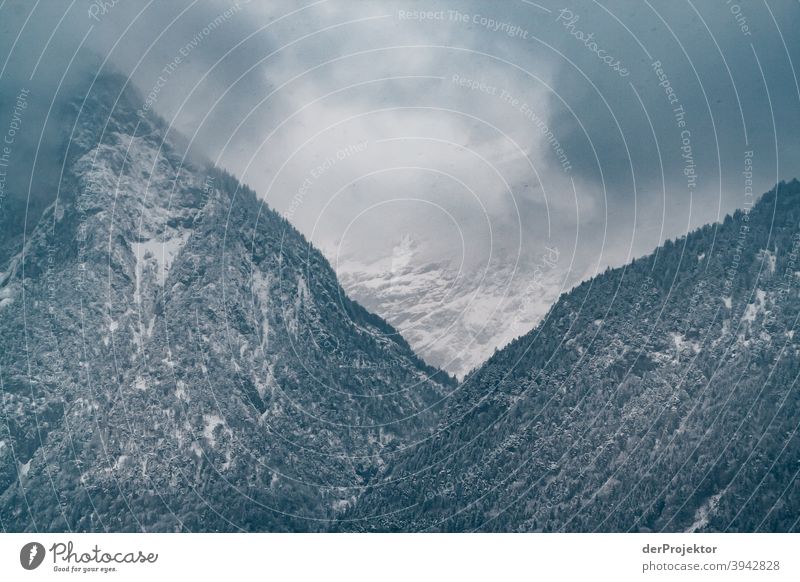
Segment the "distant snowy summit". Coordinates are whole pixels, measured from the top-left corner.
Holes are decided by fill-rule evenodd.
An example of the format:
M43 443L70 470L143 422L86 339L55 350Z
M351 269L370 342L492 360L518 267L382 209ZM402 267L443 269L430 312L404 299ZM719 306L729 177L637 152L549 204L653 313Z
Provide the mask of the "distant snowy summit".
M565 287L566 274L559 262L559 249L550 246L534 260L521 260L515 264L493 260L491 264L467 267L450 260L427 261L420 257L419 243L407 234L399 234L397 243L388 256L366 263L356 256L339 257L337 273L343 286L351 296L372 311L382 316L398 330L418 354L429 363L461 378L484 362L498 349L527 332L538 323Z

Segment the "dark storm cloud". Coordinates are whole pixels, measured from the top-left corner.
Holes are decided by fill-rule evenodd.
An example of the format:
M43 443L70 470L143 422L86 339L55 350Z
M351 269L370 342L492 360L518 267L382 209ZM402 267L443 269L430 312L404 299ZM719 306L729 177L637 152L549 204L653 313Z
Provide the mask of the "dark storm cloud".
M22 85L31 87L31 109L26 118L25 160L38 142L43 120L67 65L71 82L57 92L65 96L102 67L128 73L152 107L188 137L196 136L194 147L242 176L281 212L293 208L293 221L324 248L335 249L352 218L371 204L407 195L429 196L458 219L467 235L485 246L487 217L499 247L514 250L521 225L524 245L533 252L554 238L575 256L573 281L609 264L618 264L742 204L744 152L752 151L757 192L798 173L800 154L797 143L800 99L792 63L800 63L800 50L793 36L800 14L797 4L594 2L319 2L94 2L80 1L5 2L0 13L1 45L8 61L1 76L2 120L8 119L13 97ZM440 173L377 173L389 163L410 167L420 160L451 175L465 177L481 199L470 207L462 191ZM335 152L367 140L370 146L336 165L298 201L298 191L311 170ZM381 238L403 229L401 213L388 213L364 232L379 253ZM688 175L682 130L688 129L692 178ZM56 123L44 143L55 145L63 124ZM432 226L430 255L444 251ZM53 177L42 179L38 196L46 199ZM679 127L674 108L684 108L686 127ZM661 70L678 101L670 104ZM390 141L405 135L429 140ZM343 187L335 205L325 205ZM22 165L16 175L31 175ZM374 177L346 186L367 174Z
M67 140L75 118L75 108L69 104L85 95L97 75L103 72L122 72L129 75L144 97L152 96L150 105L170 121L192 88L209 69L212 62L254 29L243 16L244 2L106 2L44 0L39 2L12 1L3 3L0 12L0 54L4 55L0 73L0 127L12 117L17 94L24 89L29 95L20 130L14 143L7 183L8 204L15 207L30 205L30 219L34 221L42 208L53 201L58 189L58 178ZM182 129L190 128L195 116L206 109L205 101L228 86L245 62L240 56L209 72L197 91L201 98L186 105L176 121Z
M576 28L596 35L597 42L623 57L631 73L624 81L591 64L594 56L577 41L564 49L589 80L565 65L560 70L555 86L558 93L567 96L575 112L585 125L602 162L599 168L573 116L562 109L556 109L554 121L576 161L576 171L592 182L600 178L600 168L608 186L609 204L621 208L633 201L635 175L637 195L645 208L661 197L660 152L667 186L667 213L674 218L667 234L675 237L688 223L689 186L684 172L681 131L688 128L697 175L691 226L718 219L717 209L727 212L742 205L744 155L753 151L757 192L767 190L778 180L796 176L799 162L796 136L800 127L798 92L792 62L800 60L799 44L787 40L798 20L798 7L786 4L686 3L613 3L613 17L593 3L573 4L572 13L580 16ZM684 108L686 128L678 127L674 108ZM678 100L669 103L668 83ZM648 241L649 248L659 241ZM666 77L656 74L658 68Z

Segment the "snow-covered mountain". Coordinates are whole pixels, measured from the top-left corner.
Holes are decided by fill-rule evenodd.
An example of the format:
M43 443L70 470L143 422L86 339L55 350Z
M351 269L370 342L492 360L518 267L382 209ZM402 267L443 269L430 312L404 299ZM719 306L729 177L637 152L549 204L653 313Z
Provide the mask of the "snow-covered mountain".
M559 270L559 249L547 247L535 260L508 262L494 261L489 265L467 267L455 261L426 262L421 256L421 244L407 234L400 234L391 254L385 258L365 264L356 256L342 257L336 266L339 277L348 294L372 311L382 316L402 334L416 352L429 363L462 378L471 370L481 365L499 348L527 332L539 322L549 307L565 289L563 271Z
M452 388L449 377L421 362L394 328L346 297L327 261L289 223L261 203L253 192L219 169L182 159L162 119L141 112L141 99L120 76L104 76L95 83L86 99L73 102L78 123L67 145L61 191L23 244L0 268L0 380L0 522L5 530L103 531L152 530L319 530L355 501L372 473L400 450L424 438L435 424L442 399Z

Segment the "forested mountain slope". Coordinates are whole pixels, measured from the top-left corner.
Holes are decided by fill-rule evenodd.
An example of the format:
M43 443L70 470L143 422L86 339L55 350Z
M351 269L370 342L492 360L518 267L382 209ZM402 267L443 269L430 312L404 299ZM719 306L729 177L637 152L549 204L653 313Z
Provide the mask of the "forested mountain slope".
M800 305L800 183L795 180L767 193L749 213L739 211L719 225L706 226L625 267L607 271L560 297L540 326L497 353L465 381L450 399L436 436L385 468L339 526L353 530L615 531L797 531L800 514L800 389L797 382L800 366L797 321Z
M436 427L438 403L454 388L446 375L425 365L390 326L345 297L328 262L292 226L224 172L180 160L163 120L142 111L143 102L122 77L99 77L85 100L74 101L77 123L67 145L58 201L45 211L37 227L0 267L0 528L13 531L244 530L319 530L352 503L376 468Z

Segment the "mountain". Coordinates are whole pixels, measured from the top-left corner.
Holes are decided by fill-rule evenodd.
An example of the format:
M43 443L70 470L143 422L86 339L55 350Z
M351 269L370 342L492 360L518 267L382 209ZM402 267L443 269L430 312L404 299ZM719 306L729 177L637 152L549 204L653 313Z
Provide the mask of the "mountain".
M800 182L781 183L752 207L659 248L651 255L582 283L559 298L537 326L499 350L460 383L420 359L394 327L347 297L328 261L291 225L223 170L181 156L186 144L145 107L126 79L109 74L94 81L85 98L71 102L73 125L64 144L57 193L36 192L36 200L52 200L33 226L0 237L0 528L6 531L794 531L800 522L800 406L797 319L800 314ZM380 305L393 307L392 318L404 325L431 311L427 301L450 302L433 284L448 279L447 265L431 265L428 276L411 268L412 240L398 247L387 274L367 268ZM26 207L13 195L2 208L0 225L22 224ZM419 281L429 281L434 296L419 298Z
M554 269L559 259L558 248L548 248L532 261L505 263L495 260L491 264L469 267L447 261L427 262L417 260L422 245L407 235L400 238L389 258L366 263L357 256L348 256L338 262L337 272L343 286L351 296L371 311L379 314L395 327L424 360L460 378L486 361L494 351L529 330L541 320L564 286L564 275Z
M442 401L455 388L449 376L423 363L390 325L346 297L327 261L286 221L223 170L179 156L182 146L163 120L145 110L142 99L125 78L106 74L95 81L84 99L71 102L76 123L65 146L63 171L57 196L25 239L6 241L0 271L0 413L0 528L9 531L147 531L320 530L353 503L373 474L403 450L426 438L437 424Z
M722 224L706 226L625 267L609 270L562 295L538 326L494 355L453 392L435 435L381 469L357 504L340 520L339 529L365 531L796 531L800 522L800 410L798 320L800 313L800 182L780 183L751 209L727 217Z

